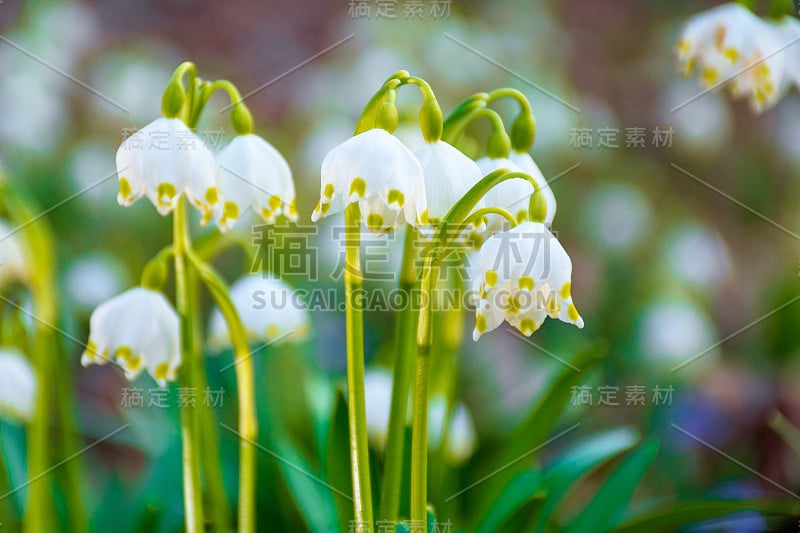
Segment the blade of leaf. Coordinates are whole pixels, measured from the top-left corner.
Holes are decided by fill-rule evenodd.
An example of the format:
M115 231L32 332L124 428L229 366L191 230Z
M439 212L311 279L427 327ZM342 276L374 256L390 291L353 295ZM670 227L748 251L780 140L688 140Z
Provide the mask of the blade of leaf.
M482 519L476 529L477 533L489 533L502 530L505 523L515 515L518 511L532 500L541 499L545 497L543 490L541 470L527 470L516 475L495 500L489 510Z
M343 390L339 389L336 395L335 405L330 423L325 462L328 482L348 494L352 494L352 482L349 459L349 435L347 405ZM335 502L339 519L339 523L343 528L351 523L354 519L352 502L342 497L336 497Z
M524 461L516 460L530 452L531 448L544 443L568 405L572 394L572 388L584 380L589 372L601 361L608 351L608 343L599 340L581 351L569 363L580 371L570 367L564 367L557 373L550 386L537 401L529 414L508 439L508 443L491 463L486 472L501 470L490 482L486 483L477 501L492 501L485 496L495 494L519 471L526 468L534 457L534 453ZM487 507L482 507L484 513Z
M710 519L719 518L734 512L748 510L757 511L772 516L797 516L800 512L800 503L793 500L778 501L774 500L742 500L738 501L724 500L702 500L698 501L686 501L665 505L639 515L614 528L615 532L635 533L640 532L651 533L655 531L674 531L683 526Z
M608 477L589 503L565 529L566 533L590 531L602 532L611 530L621 521L636 488L658 453L659 445L657 439L651 439L625 457L622 462Z
M548 495L543 503L536 523L535 532L544 531L547 522L558 507L564 497L575 484L601 465L623 452L634 446L639 440L639 434L634 428L622 428L594 436L582 442L563 454L561 458L544 470L543 485Z

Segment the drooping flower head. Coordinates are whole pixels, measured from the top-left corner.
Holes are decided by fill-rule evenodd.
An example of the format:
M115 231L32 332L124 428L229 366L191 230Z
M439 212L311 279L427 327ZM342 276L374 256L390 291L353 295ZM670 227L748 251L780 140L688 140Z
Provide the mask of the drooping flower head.
M321 172L321 200L312 215L312 221L316 221L325 216L343 211L348 205L358 202L362 218L370 230L376 233L387 233L397 228L405 222L417 226L426 224L428 215L423 171L417 159L395 136L380 128L373 128L351 138L330 151L323 160Z
M572 301L571 290L572 263L566 252L554 235L542 223L524 222L507 231L494 234L482 245L479 254L478 276L474 281L474 289L478 297L476 312L476 325L472 336L476 341L482 334L495 329L505 320L527 336L537 330L548 316L583 327L583 321Z
M174 208L184 192L191 202L202 214L202 223L208 223L220 207L220 195L217 186L218 167L213 155L200 138L191 131L181 119L160 117L126 139L117 151L116 163L119 180L118 204L128 207L145 194L162 215L168 215Z
M16 348L0 348L0 414L4 414L27 421L31 419L34 413L37 385L36 377L28 360Z
M268 223L274 222L277 216L282 214L291 220L297 220L295 191L291 170L285 159L274 147L261 137L252 133L237 136L216 156L220 168L219 183L221 195L224 200L220 215L219 224L222 229L231 229L238 218L251 207Z
M103 365L113 360L122 367L128 380L134 380L145 368L161 387L165 387L168 381L175 381L181 362L179 320L176 312L161 292L137 286L101 304L91 315L89 340L81 360L83 366L94 364Z
M231 298L238 312L250 342L274 343L282 341L301 341L309 332L309 321L307 312L299 294L281 280L262 273L254 273L241 278L231 286ZM220 310L214 310L210 323L210 343L217 349L230 345L230 334Z

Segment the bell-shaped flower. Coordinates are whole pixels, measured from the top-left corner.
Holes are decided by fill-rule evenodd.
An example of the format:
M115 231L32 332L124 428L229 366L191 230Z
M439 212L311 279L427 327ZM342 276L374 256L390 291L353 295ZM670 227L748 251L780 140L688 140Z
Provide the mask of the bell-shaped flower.
M470 190L482 177L481 171L475 162L453 146L443 141L431 142L424 142L414 153L422 168L424 176L429 222L436 223L444 217L452 206ZM482 201L475 207L479 208L483 205Z
M181 363L179 319L175 310L161 292L137 286L101 304L91 315L89 340L81 359L82 366L93 364L103 365L113 360L125 371L126 378L133 381L145 368L161 387L165 387L168 381L175 381Z
M26 421L31 419L34 413L37 387L37 380L29 361L16 348L0 348L0 413Z
M146 194L161 215L172 212L183 192L202 214L202 223L208 223L220 208L221 197L217 187L218 167L213 155L200 138L191 131L181 119L160 117L126 139L117 151L116 160L119 183L118 203L127 207Z
M780 27L759 18L743 5L736 3L730 3L715 7L692 18L683 29L677 48L679 64L688 76L697 67L702 83L708 88L725 83L735 96L748 97L755 111L760 111L775 104L789 86L793 67L797 62L798 52L789 47L796 38L790 26Z
M28 269L23 250L15 232L9 227L5 221L0 220L0 287L16 281L27 281L28 277Z
M394 136L382 129L375 128L354 136L329 152L322 163L320 201L312 215L312 221L316 221L325 216L342 211L352 203L358 202L363 220L371 231L378 233L390 232L406 222L415 226L426 225L428 215L423 170L417 158Z
M255 134L238 135L216 156L220 170L219 185L223 201L219 222L220 229L226 230L231 229L241 215L251 207L268 223L274 222L276 217L282 214L291 220L297 220L295 190L290 167L282 155L267 141Z
M525 173L531 176L536 182L540 192L544 197L547 209L544 221L545 225L549 227L551 225L557 210L557 205L555 195L546 179L530 154L525 152L519 152L512 150L508 159ZM519 180L510 180L514 182Z
M297 341L306 337L309 330L309 320L305 305L299 293L280 280L263 273L253 273L239 279L231 287L230 294L246 332L249 341L271 344L286 340ZM216 350L230 345L230 335L224 317L217 308L211 315L209 341Z
M524 222L509 230L492 235L482 246L479 253L479 272L473 281L473 287L478 297L476 305L476 324L472 339L477 340L482 334L495 329L505 320L528 337L537 330L548 316L583 327L583 321L572 301L571 290L572 263L566 252L554 235L542 223Z

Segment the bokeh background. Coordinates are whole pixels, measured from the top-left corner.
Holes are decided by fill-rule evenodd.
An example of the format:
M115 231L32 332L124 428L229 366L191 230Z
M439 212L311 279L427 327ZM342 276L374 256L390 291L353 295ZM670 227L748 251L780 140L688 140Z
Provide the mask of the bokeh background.
M682 23L715 2L511 1L393 2L395 19L379 11L381 2L316 1L224 2L154 1L0 2L0 155L7 173L37 199L57 237L63 329L77 339L87 339L89 313L97 304L135 284L147 259L170 240L170 224L144 200L125 210L117 205L114 154L126 132L145 125L160 113L160 93L178 62L191 59L205 78L228 78L240 87L255 118L256 130L283 152L295 172L301 225L306 226L318 196L319 164L327 151L350 136L361 107L389 74L403 67L431 82L445 113L469 94L508 85L530 97L538 126L533 156L552 183L560 205L553 227L574 261L573 295L587 325L583 331L550 321L528 343L503 328L473 344L469 316L458 368L458 392L474 423L478 453L508 435L559 363L555 360L588 339L606 339L611 353L597 370L583 377L584 395L564 406L566 423L580 421L582 427L546 451L548 455L594 431L630 425L662 439L662 451L638 492L636 501L667 500L687 495L771 496L780 490L678 430L675 424L787 488L800 486L799 457L778 433L800 420L800 302L800 96L793 93L760 117L718 91L704 93L695 80L683 80L674 62L674 46ZM86 497L94 523L174 532L182 524L177 409L124 407L124 389L155 387L147 375L131 386L113 367L79 368L80 344L63 339L76 386L79 434L89 441L128 421L131 428L87 453ZM258 360L263 444L313 468L312 429L329 415L331 391L341 384L344 371L344 314L330 311L311 313L312 333L303 343L268 349ZM279 461L260 456L260 520L280 530L312 527L297 502L299 480L286 474ZM313 230L302 268L271 267L296 287L341 287L333 219ZM378 311L367 315L367 356L372 369L387 366L393 345L393 320ZM0 422L0 438L12 481L24 481L24 431L12 422ZM236 419L233 376L213 371L229 364L229 352L208 359L211 386L231 392L215 414L233 425ZM228 102L215 96L198 132L215 150L234 135L220 109ZM233 497L236 489L235 435L220 434L226 489ZM235 249L217 262L230 281L250 266ZM419 96L405 90L400 100L403 119L413 121ZM398 235L382 242L392 264L398 264L402 240ZM474 155L480 155L486 131L475 128ZM468 482L479 468L466 464L457 475ZM646 391L641 405L626 400L632 390ZM604 392L616 390L616 405L601 405ZM670 390L670 399L654 400L655 387ZM245 240L259 233L245 226L237 230ZM515 108L508 106L504 114L509 125ZM745 517L758 529L762 517Z

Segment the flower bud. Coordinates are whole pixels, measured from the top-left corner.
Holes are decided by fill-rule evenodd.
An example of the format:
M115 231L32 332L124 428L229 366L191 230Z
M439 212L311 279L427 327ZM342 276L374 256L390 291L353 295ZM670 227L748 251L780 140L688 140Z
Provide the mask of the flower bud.
M511 148L511 139L503 128L495 128L493 132L490 136L487 142L487 154L492 159L501 159L506 158L509 156Z
M529 152L534 143L536 131L536 123L534 115L528 111L524 111L518 115L513 123L511 129L511 143L514 150L523 153Z
M185 97L185 92L179 78L173 77L167 85L162 96L162 115L167 118L175 118L179 116L183 108Z
M245 104L240 101L233 106L230 113L230 119L237 135L246 135L253 132L253 119L249 110Z

